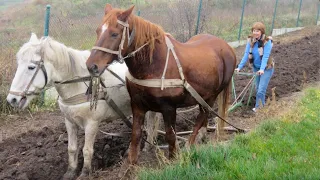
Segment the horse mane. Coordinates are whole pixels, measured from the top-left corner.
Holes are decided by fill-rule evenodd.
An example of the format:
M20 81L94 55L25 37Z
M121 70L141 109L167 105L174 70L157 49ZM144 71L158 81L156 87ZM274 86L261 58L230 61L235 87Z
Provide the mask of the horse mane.
M150 43L147 47L149 51L143 51L145 50L140 51L145 53L137 53L139 59L140 58L146 59L148 57L152 62L152 57L156 42L162 43L164 40L165 33L163 29L160 26L150 22L140 17L133 14L132 13L129 17L128 21L130 30L131 30L135 27L135 36L133 41L134 49L137 49L142 46L146 43ZM105 23L111 23L111 19L113 24L113 25L117 25L117 16L121 14L124 11L119 9L114 9L109 12L106 15L104 19Z
M82 53L81 51L68 47L63 44L56 41L50 37L44 37L40 39L41 43L41 53L43 53L43 58L46 60L51 62L55 68L60 70L63 69L65 73L66 72L74 74L73 75L78 73L79 72L84 72L81 70L86 69L81 61L85 61L89 56L90 52L86 53Z

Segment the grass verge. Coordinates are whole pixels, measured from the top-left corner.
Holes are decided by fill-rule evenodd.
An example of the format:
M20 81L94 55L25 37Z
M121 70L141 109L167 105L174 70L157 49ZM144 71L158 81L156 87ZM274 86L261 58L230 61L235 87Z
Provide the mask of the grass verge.
M182 152L178 160L167 166L160 169L141 169L138 173L138 179L241 179L320 179L320 165L319 161L320 153L320 90L315 88L309 88L296 107L280 118L271 119L264 122L255 130L247 134L238 136L233 140L227 143L212 145L214 144L203 145L188 151Z

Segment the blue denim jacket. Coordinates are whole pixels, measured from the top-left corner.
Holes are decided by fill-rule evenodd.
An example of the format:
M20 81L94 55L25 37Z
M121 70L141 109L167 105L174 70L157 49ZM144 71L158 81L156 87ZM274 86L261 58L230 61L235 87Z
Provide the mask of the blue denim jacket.
M257 69L261 70L265 70L267 65L268 60L271 52L272 46L273 45L270 39L265 45L264 45L262 61L258 50L258 43L256 42L253 46L252 50L253 62L253 66ZM242 69L248 60L250 48L250 43L248 40L246 47L244 55L241 61L238 66L239 69Z

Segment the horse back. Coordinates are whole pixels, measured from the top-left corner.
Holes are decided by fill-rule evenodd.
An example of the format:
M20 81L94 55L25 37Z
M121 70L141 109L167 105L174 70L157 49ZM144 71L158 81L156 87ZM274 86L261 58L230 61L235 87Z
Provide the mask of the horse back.
M236 65L236 56L233 49L228 45L226 41L215 36L207 34L202 34L191 37L186 43L181 43L174 40L173 41L177 55L180 60L185 72L190 75L187 77L191 80L198 81L202 77L203 81L200 80L200 82L208 82L208 84L214 84L215 86L219 86L223 83L227 83L232 76ZM203 80L206 79L206 81Z

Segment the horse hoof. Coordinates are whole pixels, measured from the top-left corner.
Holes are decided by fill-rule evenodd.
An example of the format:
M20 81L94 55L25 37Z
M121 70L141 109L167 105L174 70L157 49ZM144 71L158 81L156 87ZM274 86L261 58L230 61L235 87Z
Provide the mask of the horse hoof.
M189 151L191 148L190 149L191 146L189 141L188 140L185 144L185 149Z
M78 180L80 180L89 179L90 173L91 171L89 169L85 168L83 168L81 174L77 179Z
M83 175L82 174L75 180L89 180L90 179L89 176Z
M76 177L76 173L73 171L67 171L64 175L62 179L65 180L74 180Z
M128 177L128 176L130 173L131 166L130 165L126 160L124 160L121 166L118 174L118 178L122 179L126 177Z
M208 139L207 134L207 129L206 127L202 127L198 132L198 134L195 141L197 143L195 144L199 144L203 143Z

